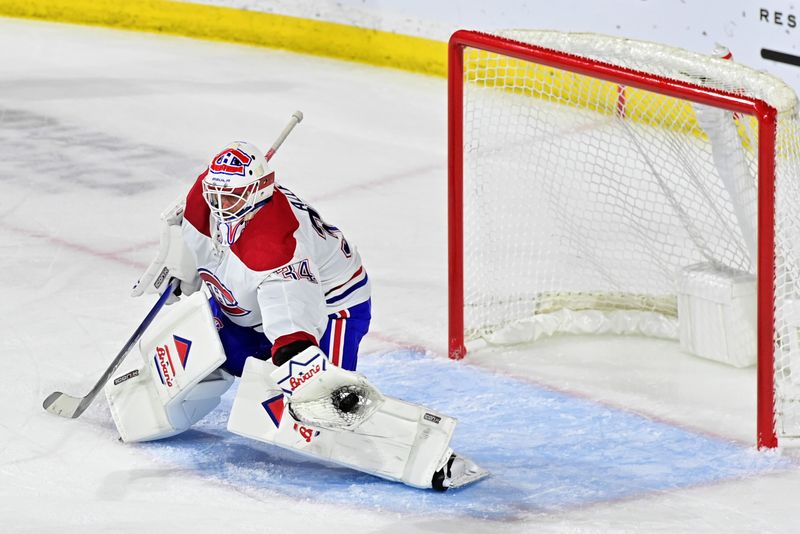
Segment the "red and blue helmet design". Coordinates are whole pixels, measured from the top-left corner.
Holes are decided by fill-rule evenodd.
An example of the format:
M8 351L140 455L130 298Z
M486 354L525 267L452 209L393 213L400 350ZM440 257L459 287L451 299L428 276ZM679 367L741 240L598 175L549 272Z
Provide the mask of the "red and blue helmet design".
M270 168L266 158L257 147L247 142L237 141L226 146L213 157L202 180L203 196L212 214L218 223L231 224L243 220L246 215L265 203L271 196L274 190L274 173ZM221 239L222 244L231 245L227 240Z
M233 147L226 147L224 150L215 156L209 166L209 173L214 174L220 174L242 176L246 176L247 168L254 159L241 149Z

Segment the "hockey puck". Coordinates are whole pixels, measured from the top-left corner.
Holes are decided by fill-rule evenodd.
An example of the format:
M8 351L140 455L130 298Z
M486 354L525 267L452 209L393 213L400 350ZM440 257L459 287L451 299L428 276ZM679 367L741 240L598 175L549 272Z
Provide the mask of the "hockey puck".
M333 402L335 407L340 411L344 413L352 413L357 410L359 403L359 395L353 391L338 390Z

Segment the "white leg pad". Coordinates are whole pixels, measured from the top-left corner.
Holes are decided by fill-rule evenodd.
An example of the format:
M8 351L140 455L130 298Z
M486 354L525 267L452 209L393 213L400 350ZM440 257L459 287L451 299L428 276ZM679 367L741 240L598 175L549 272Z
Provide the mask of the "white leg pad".
M221 395L232 385L234 377L218 367L226 360L217 332L207 299L203 292L199 292L169 307L153 324L144 335L138 345L140 358L128 358L121 371L104 388L113 419L124 442L148 441L168 437L182 432L206 415L219 404Z
M433 474L450 456L449 444L456 425L455 419L425 407L385 396L379 408L354 430L336 430L312 427L298 422L288 412L283 393L270 375L275 369L275 365L248 357L227 426L231 432L298 452L305 455L420 488L430 488Z

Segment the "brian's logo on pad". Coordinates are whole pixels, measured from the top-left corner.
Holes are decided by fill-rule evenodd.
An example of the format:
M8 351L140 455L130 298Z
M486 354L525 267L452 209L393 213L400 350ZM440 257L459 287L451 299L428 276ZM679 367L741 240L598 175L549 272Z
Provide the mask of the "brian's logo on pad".
M300 385L309 380L316 374L320 372L322 368L318 363L304 372L290 378L289 383L292 391L296 390Z
M161 383L170 388L174 385L176 374L176 370L173 358L173 354L168 343L155 348L154 361ZM173 334L173 339L178 361L184 370L187 365L189 353L192 345L192 341Z
M307 360L293 359L279 369L283 376L275 377L277 384L287 396L291 396L294 391L305 383L309 381L318 374L327 370L327 360L321 352L317 351ZM275 371L276 375L279 372Z
M231 291L210 271L200 268L198 271L200 278L204 281L221 309L228 315L237 317L247 315L251 311L241 307Z
M174 385L175 373L175 369L170 351L168 345L156 346L156 353L154 356L154 362L160 378L161 382L169 388L170 388Z

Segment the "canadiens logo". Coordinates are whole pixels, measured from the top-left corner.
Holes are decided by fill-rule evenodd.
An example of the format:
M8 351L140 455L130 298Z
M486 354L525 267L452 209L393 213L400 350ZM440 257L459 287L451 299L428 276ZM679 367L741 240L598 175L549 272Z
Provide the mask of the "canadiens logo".
M209 169L212 173L244 176L246 167L252 161L251 157L239 149L232 148L225 150L214 157Z
M238 317L247 315L251 311L241 307L231 291L212 273L205 269L198 269L200 278L204 281L222 310L229 315Z

